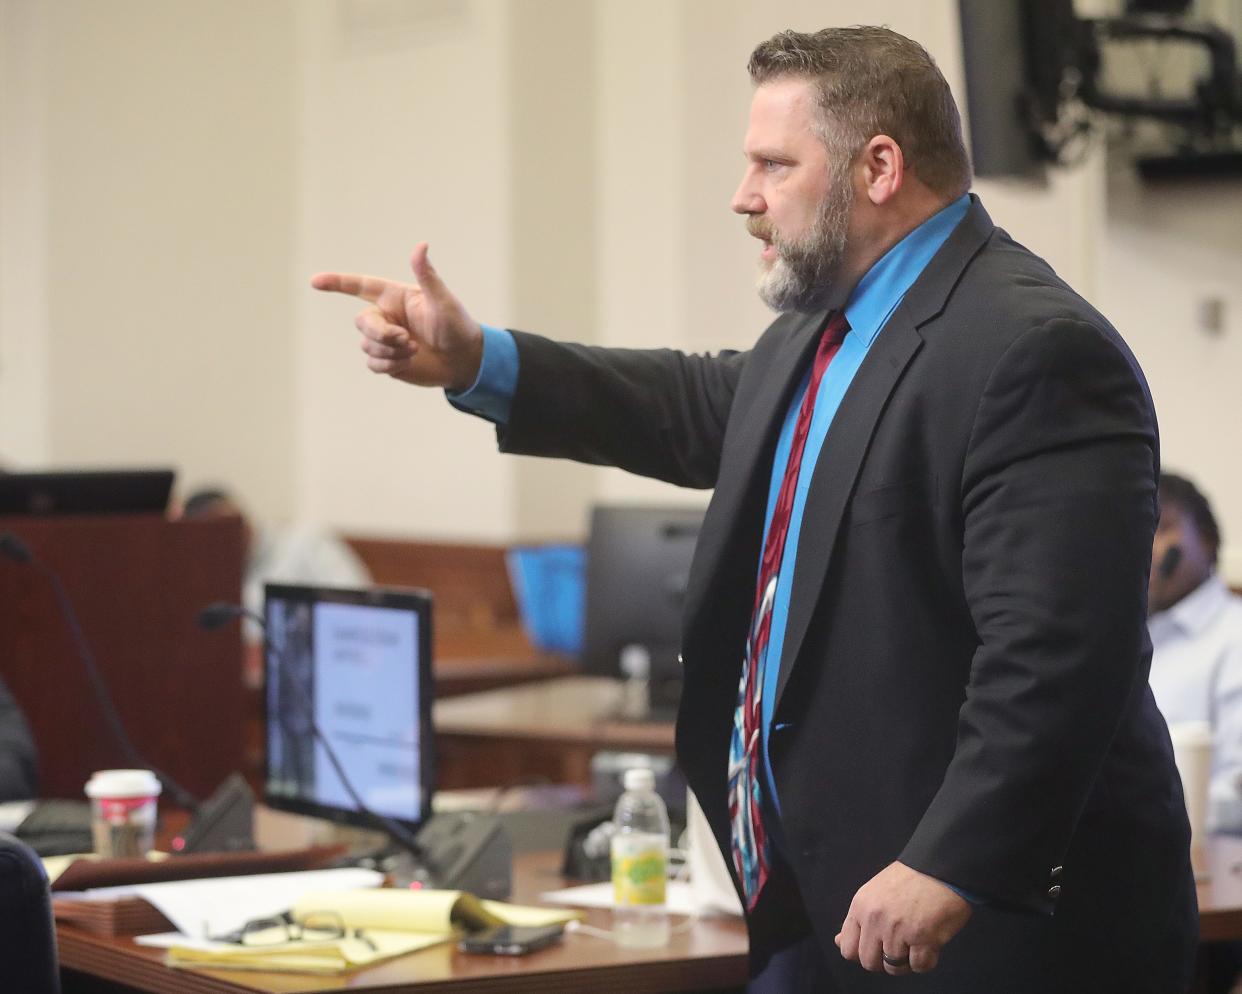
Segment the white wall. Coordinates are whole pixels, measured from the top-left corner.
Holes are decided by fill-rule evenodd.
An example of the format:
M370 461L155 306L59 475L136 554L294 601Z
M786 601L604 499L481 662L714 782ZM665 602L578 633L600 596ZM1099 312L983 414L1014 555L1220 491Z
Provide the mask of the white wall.
M296 301L297 421L297 516L377 534L470 535L494 540L512 532L512 466L495 457L490 426L455 412L439 392L421 391L367 373L352 320L360 305L348 297L324 298L307 287L310 274L322 270L360 271L408 281L410 251L424 239L441 274L482 319L504 312L508 289L509 194L504 89L508 57L506 7L500 0L422 4L311 0L297 5L301 54L299 160L302 166L299 229L290 271Z
M5 305L1 341L14 364L0 367L6 457L21 465L178 464L198 475L247 480L246 493L262 511L287 505L292 497L292 312L287 279L296 220L293 77L294 46L287 30L292 5L285 2L152 3L145 0L64 0L55 4L11 0L4 6L5 54L18 58L23 79L4 95L4 250L0 284L19 302Z
M926 42L963 100L954 0L366 0L109 0L0 0L0 459L19 464L174 461L188 483L213 478L234 484L264 518L302 517L361 532L496 539L580 534L592 499L701 502L706 498L610 471L496 457L490 427L451 410L443 399L366 373L352 326L355 304L314 294L305 281L317 269L348 268L405 278L409 249L425 238L442 273L480 319L606 344L671 345L699 351L748 346L770 317L753 295L754 249L727 205L738 177L750 88L743 68L752 45L779 28L881 20ZM992 215L1112 316L1148 368L1161 417L1167 462L1199 477L1216 500L1228 536L1242 532L1242 472L1219 439L1242 410L1233 382L1242 255L1239 189L1143 189L1098 151L1082 169L1055 173L1048 188L978 183ZM1226 300L1226 333L1214 339L1193 330L1197 302L1208 293Z
M47 109L46 45L47 29L41 5L33 0L1 0L0 5L0 468L5 464L43 465L50 458L50 342L48 315L45 152Z

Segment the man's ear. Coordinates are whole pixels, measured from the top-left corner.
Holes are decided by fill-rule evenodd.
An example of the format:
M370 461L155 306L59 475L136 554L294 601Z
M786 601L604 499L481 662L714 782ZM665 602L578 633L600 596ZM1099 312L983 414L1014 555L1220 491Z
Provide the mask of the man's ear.
M904 155L898 143L888 135L880 134L870 139L860 155L863 185L868 197L873 205L880 206L891 200L902 187L905 177Z

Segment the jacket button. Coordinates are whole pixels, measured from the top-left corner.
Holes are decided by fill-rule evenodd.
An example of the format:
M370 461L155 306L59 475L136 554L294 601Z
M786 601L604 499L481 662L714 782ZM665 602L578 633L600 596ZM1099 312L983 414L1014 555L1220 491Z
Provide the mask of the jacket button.
M1049 898L1054 899L1058 898L1061 892L1061 886L1054 884L1048 888L1047 894Z
M1063 867L1059 865L1052 868L1050 874L1051 879L1054 880L1058 879L1061 875L1063 871Z

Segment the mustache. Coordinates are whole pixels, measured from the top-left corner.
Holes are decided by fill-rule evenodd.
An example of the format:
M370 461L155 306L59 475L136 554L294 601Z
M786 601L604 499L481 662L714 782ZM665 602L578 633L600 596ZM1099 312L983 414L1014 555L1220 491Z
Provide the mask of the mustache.
M746 221L746 227L749 234L753 237L759 238L772 243L775 239L775 231L771 224L765 220L755 215L750 215Z

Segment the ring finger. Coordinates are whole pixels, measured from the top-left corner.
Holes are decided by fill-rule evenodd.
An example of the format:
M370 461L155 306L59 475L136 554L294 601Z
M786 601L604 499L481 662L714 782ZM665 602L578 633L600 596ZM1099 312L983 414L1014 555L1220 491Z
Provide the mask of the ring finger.
M890 941L886 943L882 955L883 970L890 975L900 975L910 972L909 947L904 944Z

